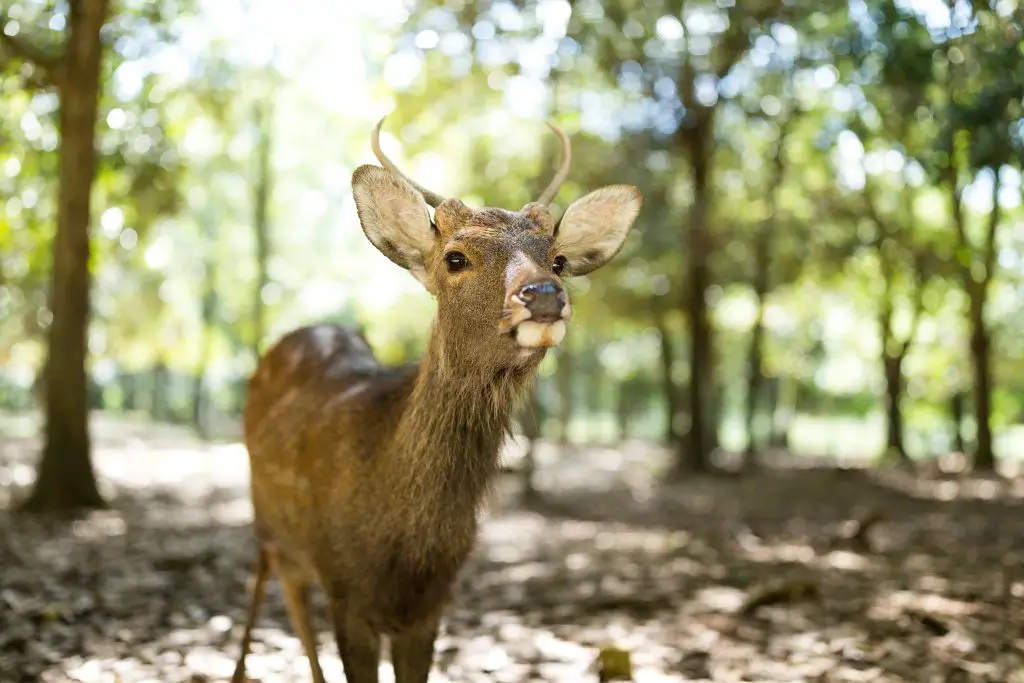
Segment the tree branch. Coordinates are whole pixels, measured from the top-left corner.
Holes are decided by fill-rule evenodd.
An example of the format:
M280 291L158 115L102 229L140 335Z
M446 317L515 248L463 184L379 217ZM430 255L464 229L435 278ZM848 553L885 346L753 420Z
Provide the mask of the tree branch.
M756 8L745 7L741 10L737 8L728 13L729 26L718 49L722 59L714 70L715 75L719 81L728 74L748 50L750 42L751 26L763 24L766 20L777 14L782 8L783 4L781 0L771 0ZM747 26L743 26L743 22L747 22Z
M10 21L5 13L0 12L0 44L3 48L3 52L31 65L36 71L41 72L40 82L56 86L63 56L53 54L25 39L18 34L11 35L6 32L6 28ZM5 58L0 54L0 66L5 66L12 61L10 56Z
M924 267L921 262L922 259L916 259L913 270L913 285L914 291L912 315L910 327L906 337L901 344L901 355L905 356L916 335L920 322L924 312L924 290L927 284L928 279L924 271Z

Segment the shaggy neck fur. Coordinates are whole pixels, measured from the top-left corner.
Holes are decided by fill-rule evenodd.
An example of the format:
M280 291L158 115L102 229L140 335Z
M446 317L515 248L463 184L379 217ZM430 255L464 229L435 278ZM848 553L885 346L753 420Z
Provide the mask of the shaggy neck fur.
M446 342L442 327L435 325L428 351L421 363L398 426L395 443L406 475L402 495L414 526L426 532L444 527L466 515L475 515L490 480L497 468L501 446L510 429L514 409L530 383L540 358L519 366L497 365L472 357L487 349L460 350L460 345Z

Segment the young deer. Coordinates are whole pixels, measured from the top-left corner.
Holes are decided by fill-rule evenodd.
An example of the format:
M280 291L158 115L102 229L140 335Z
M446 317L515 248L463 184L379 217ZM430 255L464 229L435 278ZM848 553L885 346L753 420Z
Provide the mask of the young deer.
M523 395L546 351L563 340L571 308L560 278L587 273L605 264L619 251L643 201L636 187L612 184L573 202L557 223L546 208L569 172L571 152L568 136L553 126L563 145L563 163L540 198L516 212L495 208L471 209L456 198L445 199L405 177L379 149L381 119L372 133L372 148L383 168L366 164L354 170L352 188L362 229L371 243L397 265L410 271L439 303L426 355L419 363L397 369L379 365L365 339L354 330L328 324L291 331L264 354L251 380L243 428L251 466L251 489L259 551L242 648L232 682L244 682L246 656L271 570L280 580L292 624L309 660L314 682L323 683L307 592L314 583L324 588L347 683L377 683L381 635L390 637L396 683L426 683L432 663L435 638L454 578L474 546L479 508L519 397Z

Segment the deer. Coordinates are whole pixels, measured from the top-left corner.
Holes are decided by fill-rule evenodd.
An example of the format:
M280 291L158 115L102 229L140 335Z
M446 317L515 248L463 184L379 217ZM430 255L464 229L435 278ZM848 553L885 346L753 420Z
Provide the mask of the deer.
M373 128L370 147L381 165L363 164L353 171L351 186L359 222L367 240L389 260L412 275L437 302L425 356L418 362L397 366L380 365L363 333L353 328L322 323L299 328L282 336L262 354L250 379L243 415L244 441L248 452L254 535L258 546L240 652L232 682L244 683L247 656L270 576L278 578L290 623L309 662L314 683L324 683L309 602L311 588L322 589L347 683L377 683L382 637L389 639L395 683L427 683L443 614L452 597L454 580L475 547L480 512L516 410L546 352L563 342L572 311L564 280L599 269L618 254L643 204L639 189L629 184L608 185L574 200L556 222L549 206L570 172L572 142L563 130L548 123L561 142L562 162L540 197L517 211L488 207L475 209L426 189L399 170L380 148L380 132L386 117Z

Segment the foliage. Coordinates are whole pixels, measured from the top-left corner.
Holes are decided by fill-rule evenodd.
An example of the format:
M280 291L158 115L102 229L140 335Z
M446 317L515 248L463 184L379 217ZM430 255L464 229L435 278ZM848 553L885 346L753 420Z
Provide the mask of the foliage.
M347 182L352 168L369 160L368 131L384 113L384 149L423 184L473 203L519 208L546 184L559 152L542 120L554 120L573 136L573 173L556 200L556 210L595 186L622 181L641 187L646 205L620 257L602 272L570 282L576 317L567 355L546 361L541 393L551 407L569 395L575 434L602 433L618 401L635 402L644 437L657 438L671 419L685 427L689 406L666 395L689 383L694 313L684 303L695 265L708 268L702 293L712 325L715 419L722 426L742 410L756 329L764 391L782 393L762 408L777 417L788 410L833 413L877 413L885 401L884 357L901 356L907 415L945 411L951 395L976 391L968 348L978 305L991 343L995 423L1012 424L1021 404L1022 171L1024 98L1020 16L1011 3L955 5L921 14L915 5L869 0L826 4L808 12L771 0L748 3L529 0L521 3L438 0L330 10L310 0L300 6L322 13L325 21L282 20L262 1L235 8L167 0L127 3L104 34L113 48L104 67L94 239L95 308L90 340L92 376L110 391L122 377L166 367L173 378L203 374L217 411L234 420L241 384L252 365L254 254L252 190L255 172L253 106L273 86L273 188L268 217L271 246L262 298L270 340L291 327L320 319L358 323L387 362L408 361L421 351L434 305L418 286L365 243L356 221ZM6 383L26 391L41 361L56 183L56 101L38 69L0 42L0 361ZM48 50L57 44L62 5L22 0L5 10L4 31ZM707 163L707 225L694 227L694 207ZM706 252L694 254L694 230L705 230ZM351 40L326 36L328 22Z

